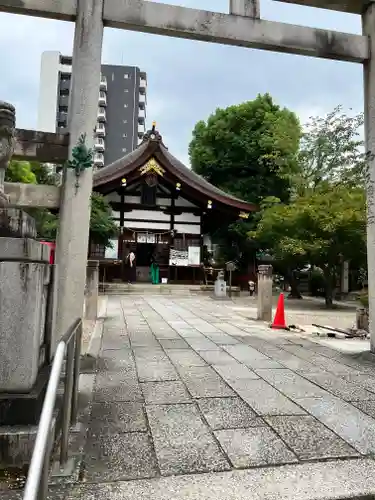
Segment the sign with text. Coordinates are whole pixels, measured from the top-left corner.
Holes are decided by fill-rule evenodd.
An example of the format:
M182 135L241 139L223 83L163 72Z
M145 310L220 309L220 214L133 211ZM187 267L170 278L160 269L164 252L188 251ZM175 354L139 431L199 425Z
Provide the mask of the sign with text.
M189 246L188 249L188 265L191 266L200 266L201 263L200 258L200 254L201 250L199 246Z
M169 265L173 266L177 266L184 267L188 266L188 251L182 250L170 249L170 252Z

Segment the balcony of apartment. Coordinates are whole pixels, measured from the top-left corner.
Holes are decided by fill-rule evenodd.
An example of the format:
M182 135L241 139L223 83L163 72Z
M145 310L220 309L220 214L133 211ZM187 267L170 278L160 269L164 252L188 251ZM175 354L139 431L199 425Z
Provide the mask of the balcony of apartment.
M95 132L98 137L105 137L106 133L106 131L105 126L103 122L99 122L96 127Z
M100 82L100 89L101 91L105 91L106 93L107 89L107 78L103 75L101 75Z
M142 138L145 133L145 124L138 124L138 138Z
M145 120L146 116L145 115L145 111L143 110L139 110L138 119L138 124L141 125L145 126Z
M95 137L95 139L94 146L96 151L101 152L105 151L105 142L103 138L101 137Z
M99 107L98 111L97 120L101 122L105 122L106 120L106 111L104 107Z
M67 108L69 104L69 94L64 94L66 93L61 94L61 93L59 94L58 103L59 107L65 107Z
M100 91L99 94L99 106L107 106L107 100L106 93L104 91Z
M100 152L96 152L94 156L94 167L100 167L104 166L104 154Z
M146 75L141 73L139 87L140 94L145 95L147 87L147 84Z

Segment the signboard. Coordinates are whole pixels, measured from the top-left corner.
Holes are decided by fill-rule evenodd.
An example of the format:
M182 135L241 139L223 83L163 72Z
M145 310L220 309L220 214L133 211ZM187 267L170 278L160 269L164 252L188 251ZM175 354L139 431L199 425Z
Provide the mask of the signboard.
M170 252L169 265L174 266L179 266L183 267L188 266L188 251L172 249L170 249Z
M200 252L201 250L199 246L189 246L188 249L188 265L191 266L200 266L201 263L200 258Z
M106 247L105 252L105 256L104 254L105 259L110 259L117 260L118 258L118 239L111 239L110 242L112 246L110 247L111 246Z
M138 233L137 238L137 243L144 243L155 244L156 242L156 235L152 233L148 234L149 233Z

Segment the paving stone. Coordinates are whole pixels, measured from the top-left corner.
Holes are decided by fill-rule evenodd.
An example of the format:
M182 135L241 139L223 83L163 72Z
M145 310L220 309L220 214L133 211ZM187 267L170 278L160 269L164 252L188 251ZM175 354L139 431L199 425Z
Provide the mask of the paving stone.
M350 404L332 395L328 395L321 399L312 398L299 399L298 403L311 414L360 452L364 454L375 453L375 420L362 412Z
M143 397L134 371L125 371L118 373L102 373L98 374L94 391L94 401L98 402L105 401L109 402L124 401L134 402L135 401L143 401Z
M154 328L154 325L152 325L152 329L153 333L157 339L161 340L162 339L180 339L179 335L176 331L171 328L167 326L168 327L158 329Z
M216 344L207 338L205 337L201 338L197 338L191 337L193 338L187 338L187 342L194 350L199 351L211 350L212 351L216 350L220 350L220 347Z
M208 367L201 367L179 368L179 374L186 385L189 391L194 398L217 397L235 396L234 392L229 388L213 369L207 366Z
M255 372L262 378L288 397L292 399L303 397L320 397L325 395L327 391L308 381L299 375L287 369L275 369L271 370L255 369Z
M86 467L84 476L87 481L115 481L155 477L158 472L156 459L149 436L145 433L130 433L126 434L111 434L89 437L86 447L85 462Z
M147 406L147 412L153 438L158 461L162 475L229 470L230 466L200 416L197 407L192 404L182 404L184 405Z
M113 403L103 402L101 403L93 403L92 408L90 425L89 423L90 432L97 435L99 433L120 433L140 431L147 431L147 426L142 403L131 403L127 402L123 403Z
M279 363L271 359L257 350L247 345L239 344L235 345L223 346L223 347L230 355L239 361L252 368L282 368Z
M215 431L215 435L234 466L238 468L277 464L293 463L297 461L296 457L269 427L254 427L245 429L231 429Z
M184 385L181 381L175 380L177 381L157 382L147 382L141 384L142 389L146 403L151 404L161 404L180 403L191 402L191 398Z
M164 349L190 349L189 345L185 340L181 339L162 339L161 338L160 343Z
M191 338L202 338L204 337L201 332L194 328L186 328L182 329L178 329L177 331L180 336L186 339Z
M238 362L232 358L233 362L229 364L221 365L212 365L216 372L227 382L234 380L234 381L244 379L258 379L260 378L256 373L246 366Z
M342 375L340 377L350 382L354 382L354 383L358 384L369 391L373 393L375 392L375 377L372 376L364 373L356 373L358 374Z
M130 348L130 344L129 337L126 335L116 336L110 335L112 336L106 335L108 336L103 336L102 345L102 349L103 351L110 350L115 350L119 349Z
M266 422L270 425L297 456L301 460L342 457L359 456L358 452L351 447L343 440L314 418L310 416L278 416L276 417L265 417Z
M351 404L360 410L374 419L375 419L375 403L374 399L369 401L352 401Z
M223 365L232 364L237 364L236 360L227 353L222 350L216 349L218 350L198 350L199 355L210 365L218 365L225 364Z
M158 341L157 340L154 336L150 337L134 336L130 336L131 345L133 348L136 347L158 347L159 345Z
M135 370L135 365L131 350L129 349L123 349L119 350L106 350L101 352L100 356L97 361L97 366L98 372L103 372L107 373L127 371Z
M322 373L320 374L306 374L306 378L327 390L336 396L348 401L361 400L368 400L375 399L375 395L354 382L349 382L330 373Z
M233 337L229 335L222 332L220 333L206 333L206 337L207 337L214 342L219 345L233 345L238 344L241 342L240 341Z
M137 347L133 349L135 359L137 363L143 363L158 362L169 361L161 346L159 344L158 347L153 348L147 347Z
M322 368L315 365L309 362L283 350L275 346L264 346L262 347L258 347L258 349L268 355L272 359L278 362L285 367L299 373L322 373Z
M260 379L255 380L251 379L240 379L230 381L229 384L246 403L260 415L298 415L305 414L305 411L298 406L265 381Z
M203 366L207 366L207 364L202 358L202 357L190 349L189 350L173 349L168 349L167 354L170 359L176 366L187 367Z
M319 354L313 353L309 350L303 347L295 346L284 346L285 350L292 353L299 357L308 361L324 370L331 372L337 375L346 374L351 374L356 372L355 370L334 360Z
M66 500L135 500L262 500L319 500L372 498L375 490L375 465L373 459L353 459L351 460L334 460L323 462L312 462L279 466L255 468L218 473L199 474L193 477L189 475L162 477L157 479L89 485L85 484L75 485Z
M211 428L215 430L237 428L243 428L261 425L265 425L263 420L243 401L239 398L210 398L197 400L200 409Z
M224 322L220 323L216 323L212 326L214 326L218 328L222 331L230 335L239 335L243 334L242 330L237 327L233 326L234 325L227 323Z
M168 361L160 361L162 362L137 363L138 377L140 382L159 381L163 381L178 380L178 376L176 371L172 364Z

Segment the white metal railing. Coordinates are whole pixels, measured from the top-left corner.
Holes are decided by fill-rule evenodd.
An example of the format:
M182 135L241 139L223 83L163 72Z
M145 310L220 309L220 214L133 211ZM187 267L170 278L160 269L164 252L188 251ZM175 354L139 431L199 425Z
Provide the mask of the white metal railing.
M55 434L52 429L52 425L58 390L64 362L66 356L64 390L61 423L60 454L60 466L64 467L68 459L68 443L70 426L75 424L78 411L78 383L80 367L80 361L82 330L82 319L76 319L58 344L53 361L45 398L44 401L31 461L24 492L23 500L46 500L48 492L48 480Z

